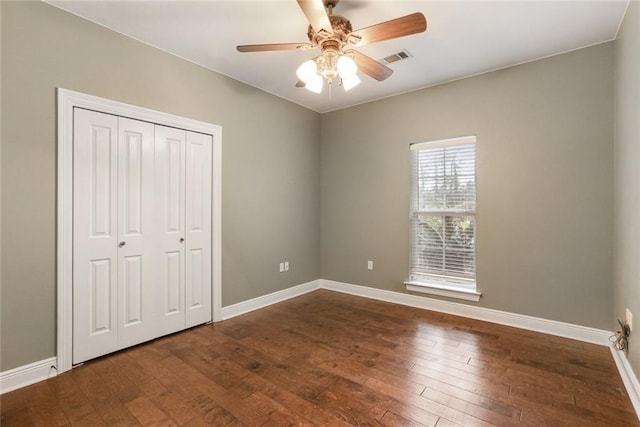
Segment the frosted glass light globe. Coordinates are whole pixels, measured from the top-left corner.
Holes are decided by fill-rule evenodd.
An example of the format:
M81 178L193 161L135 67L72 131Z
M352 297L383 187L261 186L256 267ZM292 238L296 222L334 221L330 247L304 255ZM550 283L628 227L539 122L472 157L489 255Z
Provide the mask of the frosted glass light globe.
M358 76L355 74L351 76L346 78L342 78L342 85L345 91L348 91L359 84L361 81Z
M338 73L342 79L347 79L353 76L357 73L358 69L357 65L354 60L350 57L346 55L341 55L337 62L337 67Z
M298 78L305 83L309 83L317 74L317 63L313 60L308 60L299 66L296 72Z
M322 92L324 78L317 74L315 74L315 75L310 81L306 83L305 88L313 92L318 94Z

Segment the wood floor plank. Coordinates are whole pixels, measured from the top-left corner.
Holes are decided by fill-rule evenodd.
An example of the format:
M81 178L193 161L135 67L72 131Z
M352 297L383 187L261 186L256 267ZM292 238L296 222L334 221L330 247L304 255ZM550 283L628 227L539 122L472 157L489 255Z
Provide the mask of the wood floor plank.
M192 406L197 413L202 415L189 422L188 425L194 424L211 425L244 425L221 406L208 396L203 395L199 395L190 402Z
M244 399L249 407L259 408L259 410L265 413L269 416L269 420L263 425L272 425L277 426L286 425L309 426L314 425L311 421L293 411L287 407L272 399L259 391Z
M142 393L139 388L129 377L125 375L118 369L113 369L116 367L109 358L101 358L91 365L93 370L100 378L113 392L121 402L126 403L141 396Z
M65 426L69 424L69 420L60 406L60 402L56 399L46 382L42 382L29 386L27 389L28 396L27 403L30 417L33 425L38 426Z
M460 424L455 423L445 418L442 417L441 416L436 425L436 427L460 427Z
M279 404L288 408L306 419L312 420L316 425L328 425L340 427L348 426L348 424L337 418L328 412L312 404L311 401L306 400L280 387L276 384L271 382L257 374L251 374L244 379L244 381L251 382L262 388L261 393L268 397Z
M381 425L386 426L393 427L397 426L416 427L435 426L435 424L424 424L401 416L390 411L387 411L380 420Z
M516 424L520 420L521 410L512 406L502 405L495 405L498 407L488 407L482 406L458 397L452 396L431 388L427 388L422 394L423 397L430 400L493 424L502 425Z
M262 425L268 420L268 416L262 412L256 411L245 411L245 406L240 398L234 395L223 387L207 377L196 369L184 363L173 356L169 356L160 362L163 367L171 371L173 382L179 382L189 384L195 384L198 391L203 395L207 396L240 421L248 425Z
M76 393L65 396L59 399L59 403L63 411L72 425L88 424L90 423L97 426L104 425L104 423L91 404L89 400L82 392L76 392Z
M169 416L179 424L182 425L186 424L190 421L198 416L199 414L193 410L192 404L181 396L161 386L149 390L148 395L152 403L166 411Z
M48 425L97 426L282 426L286 425L346 427L352 425L415 426L552 426L557 427L640 426L608 348L600 346L500 325L321 290L218 323L197 327L91 361L49 380L0 396L0 423L3 427Z
M488 426L493 424L484 421L476 416L464 411L462 411L452 406L448 406L431 399L426 398L421 395L417 395L406 393L388 384L371 379L366 385L370 388L402 402L407 405L425 410L432 414L459 422L469 426Z
M14 427L31 426L33 423L29 411L28 403L31 396L27 389L29 388L23 388L0 396L0 425L3 426Z
M141 396L124 404L142 425L157 425L169 418L167 413L156 405L146 396Z
M587 399L580 395L575 395L575 402L576 406L588 409L609 419L614 420L614 424L617 422L627 422L627 420L635 418L635 415L630 407L610 406L606 401L595 399Z

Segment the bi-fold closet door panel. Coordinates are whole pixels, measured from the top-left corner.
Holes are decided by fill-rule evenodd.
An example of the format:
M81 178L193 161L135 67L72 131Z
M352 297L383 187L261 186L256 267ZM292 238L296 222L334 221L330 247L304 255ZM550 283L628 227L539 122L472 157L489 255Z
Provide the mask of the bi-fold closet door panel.
M185 285L184 270L184 262L185 186L184 173L186 131L164 126L156 126L156 134L155 157L157 170L156 179L156 211L159 236L158 270L161 272L158 291L160 315L158 319L159 327L163 334L169 334L185 328L184 299Z
M155 210L158 238L157 252L158 268L158 315L156 319L159 335L164 335L210 321L212 317L211 271L212 165L212 136L155 124Z
M156 129L156 211L161 234L159 271L165 272L159 282L162 312L160 320L163 335L212 320L211 319L211 183L212 136L158 125Z
M118 320L119 334L118 347L125 347L136 344L157 335L156 314L157 305L155 288L158 280L155 252L157 245L154 198L154 124L118 117L118 202Z
M211 136L76 108L74 112L74 189L73 352L73 362L77 363L211 320Z
M117 296L118 254L117 169L118 117L79 109L74 110L74 159L73 240L73 358L75 363L114 351L118 348L118 307Z
M212 136L193 132L187 132L186 137L186 222L185 227L186 245L185 249L186 279L185 307L186 313L186 327L191 327L209 321L212 313L211 276L211 241L212 237L211 222L212 190L211 186L212 178L211 160L212 156Z

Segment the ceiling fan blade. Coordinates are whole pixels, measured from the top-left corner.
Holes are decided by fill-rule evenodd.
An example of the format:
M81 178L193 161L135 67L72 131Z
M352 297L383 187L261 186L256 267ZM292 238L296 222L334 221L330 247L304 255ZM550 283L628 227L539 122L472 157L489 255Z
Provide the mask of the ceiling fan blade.
M280 44L267 44L245 45L240 45L236 47L239 52L254 52L273 51L284 50L309 49L313 47L310 43L282 43Z
M300 80L299 79L295 85L295 87L300 88L304 87L307 85L302 81Z
M318 33L322 30L326 30L329 34L333 34L333 30L325 8L323 0L296 0L314 30Z
M380 63L366 55L354 50L351 50L344 53L352 54L354 60L358 66L358 70L366 74L379 81L382 81L389 77L393 72L393 70Z
M412 14L363 28L351 33L361 37L361 41L357 45L359 46L378 42L390 39L401 37L426 31L427 25L426 19L422 13L418 12Z

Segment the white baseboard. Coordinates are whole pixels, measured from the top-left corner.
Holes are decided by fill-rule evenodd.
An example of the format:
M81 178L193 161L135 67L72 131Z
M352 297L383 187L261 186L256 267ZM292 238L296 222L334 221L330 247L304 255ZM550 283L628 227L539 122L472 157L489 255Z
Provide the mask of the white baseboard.
M608 346L612 332L583 326L491 309L419 296L346 283L327 280L322 280L321 287L325 289L413 307L425 309L519 328L578 340L596 344Z
M56 376L57 372L54 367L57 359L54 357L43 360L2 372L0 372L0 395L35 383Z
M622 379L633 406L638 417L640 420L640 383L628 361L626 354L624 352L617 350L612 346L610 347L612 355Z
M569 338L600 345L608 346L612 332L578 325L513 313L419 296L346 283L322 279L309 282L222 308L222 318L227 319L305 294L318 289L323 289L419 308L461 316L548 334Z
M321 280L320 279L305 283L282 290L228 306L222 308L222 319L225 320L234 317L274 304L311 292L320 288Z
M609 331L529 316L480 307L429 298L363 286L327 280L321 280L320 288L338 292L424 309L446 313L534 331L578 340L610 347L616 365L638 418L640 419L640 383L624 353L612 347L609 338L613 333Z
M456 315L573 339L605 346L610 346L609 338L613 332L588 327L513 313L408 294L329 280L319 279L222 308L221 313L224 320L284 301L319 289L324 289L387 302ZM0 373L0 394L55 376L55 369L50 368L56 364L56 358L51 358ZM640 387L637 379L625 357L613 355L634 406L640 415Z

